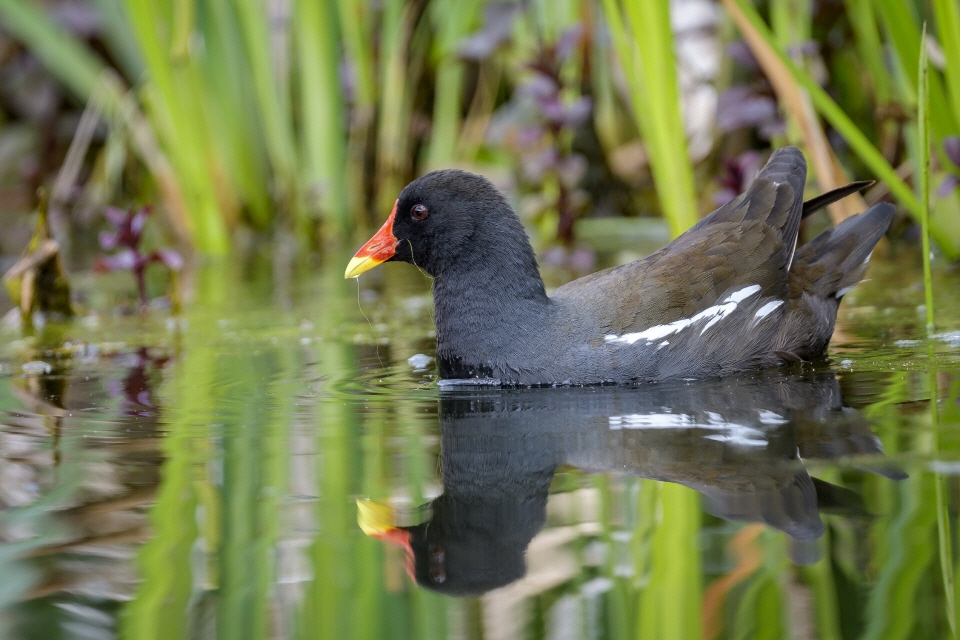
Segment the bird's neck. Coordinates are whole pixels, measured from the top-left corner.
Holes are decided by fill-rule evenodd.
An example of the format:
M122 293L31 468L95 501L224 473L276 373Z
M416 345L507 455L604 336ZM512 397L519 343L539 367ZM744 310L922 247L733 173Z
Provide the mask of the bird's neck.
M525 241L522 246L506 246L472 247L473 251L434 279L433 287L434 309L437 336L437 356L442 377L497 377L496 372L488 370L492 363L509 363L511 354L523 345L529 345L531 337L542 334L550 306L532 248Z

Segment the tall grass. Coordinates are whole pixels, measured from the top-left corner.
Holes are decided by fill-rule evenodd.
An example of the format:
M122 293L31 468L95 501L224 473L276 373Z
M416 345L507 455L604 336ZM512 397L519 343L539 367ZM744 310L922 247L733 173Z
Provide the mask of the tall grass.
M644 139L663 211L674 237L694 224L699 217L699 208L695 194L692 168L687 149L677 75L673 35L667 2L619 2L615 0L604 0L602 5L616 53L625 75L633 115Z
M341 97L339 37L335 6L332 2L319 3L302 0L294 3L299 86L300 90L300 113L303 135L301 148L303 172L309 198L319 200L315 209L327 212L327 218L337 235L344 235L351 227L352 219L346 195L346 182L347 146L344 134L347 118L347 104Z
M106 44L118 69L113 71L94 49L68 33L36 6L15 0L0 0L0 17L11 34L27 45L79 100L96 102L110 125L124 133L154 179L173 228L205 253L229 252L233 229L243 225L259 230L288 229L308 245L322 232L341 240L384 215L406 180L429 169L478 162L482 171L517 170L514 147L486 140L488 124L503 118L536 53L576 22L588 31L579 58L564 67L564 90L583 91L594 103L593 131L566 131L565 148L596 135L600 149L590 156L593 170L615 165L614 157L639 131L662 210L675 236L696 222L711 185L696 184L687 148L669 3L577 0L527 3L508 29L508 41L482 60L464 60L459 53L464 39L488 28L484 1L407 3L402 0L266 3L259 0L161 0L92 0L101 8ZM916 124L884 118L866 122L862 115L892 105L912 114L918 98L918 58L923 18L931 18L946 64L929 70L932 170L936 176L949 166L942 148L944 138L960 129L960 8L949 0L933 0L928 4L843 0L855 48L841 55L857 67L848 74L867 78L868 95L819 83L813 67L787 53L789 48L816 36L816 3L766 3L769 24L750 0L722 0L725 15L746 39L776 91L790 124L785 142L801 142L821 189L831 188L855 171L880 180L897 202L920 221ZM933 198L929 232L948 258L960 258L960 193ZM853 197L832 207L836 218L863 208ZM831 129L841 136L850 151L832 142Z
M901 204L919 221L922 215L922 207L919 199L890 163L850 117L811 76L789 57L777 43L769 28L754 7L745 0L723 0L741 31L759 41L776 53L792 80L806 90L817 110L843 137L863 163L882 181ZM943 250L951 257L960 256L960 221L950 216L939 216L931 222L931 233ZM891 23L897 24L897 37L891 38L893 44L911 52L910 61L915 60L919 49L919 37L913 38L904 34L917 20L909 15L903 16L897 14L886 16L888 28ZM945 134L948 124L942 92L932 95L932 101L940 105L936 110ZM910 91L909 99L916 100L916 76L911 73L899 83ZM897 3L881 3L877 6L888 7ZM914 63L910 62L908 66L915 69ZM919 165L914 157L914 168ZM904 65L896 65L897 70Z
M931 148L930 132L931 126L930 115L929 70L927 50L925 46L920 47L918 78L917 146L916 157L919 158L918 177L919 183L921 236L922 240L926 327L927 333L931 334L935 330L934 315L934 300L932 284L930 233L930 192ZM922 38L926 40L926 24L923 25Z

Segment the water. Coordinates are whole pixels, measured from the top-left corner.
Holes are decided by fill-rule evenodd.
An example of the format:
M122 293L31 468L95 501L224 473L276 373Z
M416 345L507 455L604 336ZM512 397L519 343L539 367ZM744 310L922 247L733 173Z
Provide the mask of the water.
M830 362L725 379L621 388L439 391L434 378L428 281L413 269L388 264L357 282L341 280L344 259L332 259L327 268L291 272L209 265L187 283L196 297L180 321L158 312L146 319L112 315L116 294L97 281L81 283L90 310L77 324L27 340L4 328L0 341L0 638L106 638L148 639L211 638L944 638L956 627L960 443L960 275L944 271L937 274L939 339L925 340L916 255L905 254L872 265L871 278L844 302Z

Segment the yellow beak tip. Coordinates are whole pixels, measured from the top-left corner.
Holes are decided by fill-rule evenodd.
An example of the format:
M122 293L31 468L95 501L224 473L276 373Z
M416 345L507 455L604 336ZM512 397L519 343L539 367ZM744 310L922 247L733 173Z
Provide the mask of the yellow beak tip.
M384 534L395 526L393 522L394 518L393 510L388 504L376 502L368 499L357 499L356 503L358 511L358 525L365 534L369 536L375 536Z
M345 279L357 278L361 274L374 267L380 263L369 257L361 257L363 258L354 257L349 261L344 274Z

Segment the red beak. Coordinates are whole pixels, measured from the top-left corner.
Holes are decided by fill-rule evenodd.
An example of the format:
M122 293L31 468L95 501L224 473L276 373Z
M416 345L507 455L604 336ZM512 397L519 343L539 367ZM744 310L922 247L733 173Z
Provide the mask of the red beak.
M392 230L397 209L398 201L396 201L388 218L379 231L358 250L347 266L345 273L345 278L354 278L366 271L384 262L395 255L395 250L399 242Z

